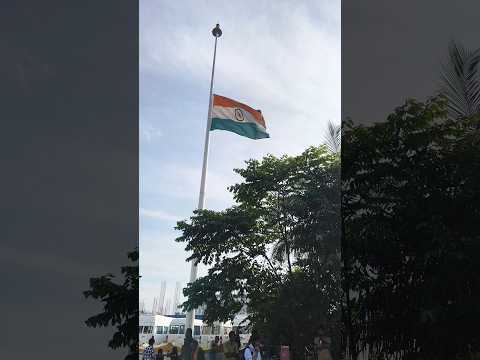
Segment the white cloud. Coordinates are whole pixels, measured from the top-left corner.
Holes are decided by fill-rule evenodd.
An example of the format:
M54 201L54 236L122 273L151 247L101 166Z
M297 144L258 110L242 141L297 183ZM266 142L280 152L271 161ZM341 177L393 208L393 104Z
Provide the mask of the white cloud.
M201 170L201 164L197 167L190 167L186 165L169 163L161 165L152 162L150 167L147 159L147 163L143 168L146 170L141 175L140 192L152 195L160 195L192 201L192 211L195 207L198 197L200 184ZM207 192L206 201L216 205L226 206L232 202L232 195L227 191L227 187L233 184L235 174L226 174L218 173L210 168L207 175Z
M171 214L168 213L161 210L156 210L146 209L141 207L139 210L139 214L144 217L157 220L161 220L175 222L181 219L181 217Z
M220 19L225 34L219 40L215 81L215 91L262 109L272 138L263 148L270 152L297 153L305 148L305 144L320 144L325 123L330 119L338 121L340 117L340 24L339 20L340 2L328 2L316 12L321 15L318 21L309 14L311 9L298 3L280 2L269 8L264 1L258 6L249 1L234 8L229 4L215 2L215 6L194 7L187 4L169 3L160 9L151 4L145 5L141 21L146 30L141 32L140 43L142 72L172 77L186 77L195 83L209 84L213 39L209 33L211 18ZM328 22L328 28L321 24L322 18L333 19ZM187 21L174 21L179 14Z
M216 210L230 206L234 200L226 188L240 180L233 168L244 167L244 161L250 158L259 158L269 153L279 156L285 154L293 155L301 153L306 147L321 143L327 121L340 122L341 61L340 44L340 0L326 0L319 2L253 0L244 2L202 1L162 2L145 0L140 3L140 70L142 77L156 84L161 91L150 85L145 91L166 95L157 97L140 111L146 117L140 121L151 125L158 121L179 121L184 129L199 125L195 121L205 118L207 105L192 96L181 96L181 100L169 95L169 86L179 86L174 94L204 94L202 101L207 97L213 51L213 38L210 32L216 21L220 22L223 32L218 44L214 92L236 99L263 111L271 138L255 141L224 131L213 131L211 136L206 198L207 207ZM203 138L192 140L194 134L168 133L167 126L162 137L168 143L163 149L188 142L193 146L174 148L175 158L171 160L168 154L158 152L158 158L153 159L154 147L141 158L140 185L141 202L149 205L145 208L170 209L185 218L196 208L200 183ZM158 292L160 279L187 282L190 265L184 262L186 255L181 244L174 243L175 232L161 234L141 234L141 297L147 300ZM149 217L150 221L171 216L167 213L160 212ZM143 142L154 144L153 138L143 134ZM163 203L157 205L153 199L157 199Z
M140 123L140 137L144 139L149 143L156 138L160 137L164 134L160 130L156 128L152 125L143 121L141 122Z

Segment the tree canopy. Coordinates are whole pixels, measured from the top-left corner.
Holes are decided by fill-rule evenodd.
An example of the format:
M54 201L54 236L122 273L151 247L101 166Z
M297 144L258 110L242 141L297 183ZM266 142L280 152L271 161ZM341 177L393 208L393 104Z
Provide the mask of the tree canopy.
M345 275L344 287L346 296L344 319L349 340L349 349L354 359L356 353L368 346L370 359L380 359L395 355L402 359L442 359L465 358L470 351L479 351L480 339L477 328L480 321L480 242L479 233L480 170L479 135L476 117L448 118L448 102L442 98L434 98L424 103L411 99L394 111L385 122L366 127L346 121L343 140L347 145L342 149L342 216L344 231L342 247Z
M186 243L185 250L191 252L190 260L195 260L209 266L208 274L187 285L183 293L188 299L183 305L184 311L206 305L205 318L207 322L231 320L244 306L248 306L249 320L254 327L274 345L290 344L296 357L303 353L304 346L311 343L315 330L321 325L333 332L339 330L337 324L341 298L340 275L340 155L330 153L325 146L307 148L301 155L277 157L269 155L260 160L248 160L245 168L235 170L244 180L230 187L236 202L234 206L222 211L199 210L187 221L180 221L176 227L183 233L176 241Z

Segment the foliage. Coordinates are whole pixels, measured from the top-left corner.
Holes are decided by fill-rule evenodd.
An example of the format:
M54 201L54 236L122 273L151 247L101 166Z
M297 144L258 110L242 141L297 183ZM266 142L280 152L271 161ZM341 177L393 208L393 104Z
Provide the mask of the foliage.
M237 204L223 211L200 210L195 212L189 221L178 222L177 228L183 232L177 241L186 243L186 251L192 252L191 258L210 266L208 274L187 285L183 293L188 299L183 305L184 311L206 304L205 317L208 322L231 320L243 306L248 305L250 323L274 344L291 344L295 356L300 356L306 344L310 344L315 330L320 324L327 325L336 321L340 306L339 277L340 213L339 156L328 152L325 146L309 148L299 156L285 156L278 158L270 155L260 160L248 160L245 168L235 170L244 181L229 188Z
M326 133L323 138L325 144L329 150L330 152L335 154L340 153L341 149L341 125L337 125L332 122L333 121L328 121L327 125L327 129Z
M343 141L349 145L342 149L342 214L344 230L342 249L344 268L344 289L346 295L344 317L352 358L368 345L370 359L386 358L394 355L401 359L443 359L466 358L468 351L479 351L480 337L477 328L480 321L480 242L479 231L480 171L479 134L475 118L447 119L447 100L435 97L425 103L409 100L388 117L387 121L367 127L345 122Z
M90 327L95 327L116 326L116 331L107 345L114 349L128 347L129 353L125 359L138 359L138 324L139 320L138 311L138 282L139 278L138 257L138 250L129 253L128 258L135 264L122 267L121 272L124 278L123 283L119 284L113 281L115 278L111 273L100 277L90 279L90 290L84 291L85 298L91 297L99 300L104 303L104 311L86 320L86 325Z
M469 117L480 113L480 80L479 73L480 49L474 50L467 49L458 43L451 41L448 51L448 60L443 66L441 76L443 84L441 91L448 101L448 107L449 113L452 118Z

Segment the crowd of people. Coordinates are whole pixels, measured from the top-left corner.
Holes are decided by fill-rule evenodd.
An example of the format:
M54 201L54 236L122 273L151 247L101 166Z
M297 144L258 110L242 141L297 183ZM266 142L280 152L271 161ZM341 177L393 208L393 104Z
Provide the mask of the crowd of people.
M154 347L155 341L154 337L153 337L149 339L149 344L145 349L143 352L143 356L142 359L145 360L165 360L165 357L167 357L171 360L182 360L180 359L179 359L178 348L174 346L173 347L170 353L166 354L164 354L164 352L162 348L157 349L159 350L155 354Z
M153 336L149 341L149 346L143 351L143 360L165 360L165 356L171 360L262 360L263 345L261 340L256 332L253 332L246 347L241 350L240 337L238 332L230 331L228 340L224 344L221 337L216 336L211 345L208 359L206 359L205 351L200 347L198 341L193 338L192 333L192 329L188 328L185 334L184 344L179 355L178 348L174 346L169 354L165 354L161 348L155 353L153 346L155 342ZM330 348L331 340L321 327L317 332L314 341L316 360L331 360Z
M247 346L241 350L240 337L239 332L230 331L228 340L224 344L222 337L218 336L212 341L209 353L209 359L206 359L205 351L200 347L198 341L193 338L192 333L192 329L188 328L185 334L184 344L181 351L181 359L179 359L178 348L174 346L169 354L165 354L161 348L155 353L154 347L155 341L153 337L149 340L149 344L143 352L142 360L165 360L165 356L172 360L262 360L261 349L261 344L260 340L256 334L252 335Z

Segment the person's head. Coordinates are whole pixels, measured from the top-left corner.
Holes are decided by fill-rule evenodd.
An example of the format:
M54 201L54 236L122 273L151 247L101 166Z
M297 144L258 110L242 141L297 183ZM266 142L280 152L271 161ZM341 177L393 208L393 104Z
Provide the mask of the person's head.
M215 342L217 343L219 340L219 336L215 336Z
M260 339L255 339L255 340L253 344L256 349L260 349L261 347L261 343Z
M186 330L185 337L188 338L192 338L192 330L191 328L187 328Z
M325 333L325 331L323 327L319 327L317 330L317 336L323 336Z
M229 340L231 341L234 341L236 336L235 332L234 331L230 331L228 335L229 336Z
M152 336L152 338L150 338L148 342L150 346L153 346L155 342L155 340Z
M162 355L163 353L163 352L162 348L159 348L158 350L158 354Z

